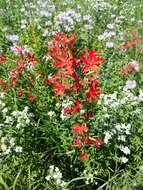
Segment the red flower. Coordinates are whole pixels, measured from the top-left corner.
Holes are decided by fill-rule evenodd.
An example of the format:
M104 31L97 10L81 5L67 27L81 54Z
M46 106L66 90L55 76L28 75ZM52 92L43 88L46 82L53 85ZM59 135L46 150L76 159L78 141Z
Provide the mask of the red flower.
M104 144L104 141L100 138L96 138L95 143L96 146L99 147Z
M95 146L100 147L103 143L104 145L104 141L100 138L95 138L97 139L90 137L86 137L83 141L84 144L88 146L90 146L92 144L97 145Z
M10 81L13 87L15 88L17 83L18 82L14 79L10 79Z
M75 105L73 107L72 105L72 109L76 112L79 112L81 105L81 103L77 100L79 99L75 99L74 101Z
M0 63L3 63L7 61L7 57L4 55L0 54Z
M97 69L98 65L99 67L100 65L104 60L105 59L97 56L100 56L99 51L98 52L94 52L94 50L92 49L86 54L88 54L88 58L87 59L83 56L80 57L80 59L84 64L82 71L82 73L84 73L90 70L92 70L94 73L98 74L99 72Z
M63 93L65 89L65 86L62 84L58 82L55 82L53 86L53 90L55 90L56 91L55 96L63 95L62 96L65 94Z
M79 135L78 134L82 136L83 136L86 134L84 133L88 131L88 129L85 125L81 124L76 124L74 125L73 126L73 131L75 135Z
M64 109L64 113L66 114L70 114L72 112L72 108L70 106L66 106Z
M23 91L20 87L20 89L18 89L18 95L20 98L23 94Z
M80 149L82 146L82 141L79 139L74 139L74 144L77 145L78 148Z
M34 95L29 96L28 98L30 102L34 102L36 100L36 96Z
M88 158L88 154L86 152L82 152L81 151L80 156L82 160L86 160Z
M0 78L0 85L3 85L4 83L3 79Z

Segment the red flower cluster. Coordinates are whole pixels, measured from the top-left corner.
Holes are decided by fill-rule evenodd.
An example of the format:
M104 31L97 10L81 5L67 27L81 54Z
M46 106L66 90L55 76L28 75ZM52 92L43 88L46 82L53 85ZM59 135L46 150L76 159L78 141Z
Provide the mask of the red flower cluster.
M96 147L97 148L98 148L105 143L104 142L101 138L98 138L100 137L94 138L90 137L86 132L90 130L89 129L86 125L80 124L76 124L71 128L73 128L74 138L74 145L76 145L78 149L81 149L83 147L88 147L88 149L91 145L95 145ZM83 160L85 160L87 158L88 154L84 152L81 152L80 155Z
M129 48L134 45L138 45L141 41L141 36L139 36L138 31L134 31L133 33L133 37L124 44L123 47L124 48L126 49Z
M3 91L8 91L9 87L13 87L17 91L17 95L20 97L22 97L24 93L24 88L27 95L27 99L32 102L35 101L36 97L31 91L29 86L27 86L27 81L29 81L29 84L33 84L35 81L35 77L33 77L29 71L37 62L35 55L32 51L26 51L26 48L24 47L18 46L17 45L13 51L18 55L18 59L16 61L16 66L12 67L9 72L8 80L8 84L2 79L0 79L0 86L2 87ZM6 56L2 55L0 55L0 63L5 61L9 59ZM22 86L24 87L22 88L21 86L19 89L19 85Z
M98 101L98 95L102 93L102 91L99 87L100 78L96 76L100 73L99 71L99 67L104 60L101 56L101 51L96 51L96 52L92 49L88 51L87 49L82 50L78 50L75 45L76 39L74 34L68 37L66 34L61 33L57 33L54 37L54 39L49 42L48 47L49 52L47 56L51 58L51 64L55 71L47 80L47 82L51 83L56 96L68 96L73 103L64 107L64 114L71 114L74 112L80 112L80 110L88 105L88 109L92 101ZM74 140L74 144L80 149L83 147L88 147L93 143L96 147L100 147L104 142L99 138L94 139L87 135L87 131L89 131L89 128L82 124L74 124L73 127L73 132L75 136ZM88 112L83 114L82 117L85 117L85 120L87 120L93 116L93 111L89 110ZM87 159L87 153L81 151L81 159ZM76 99L75 96L79 96Z
M68 93L74 92L78 93L82 91L84 92L82 97L83 99L88 98L86 99L90 102L93 100L97 101L98 97L97 95L101 93L102 92L99 88L99 78L95 77L95 75L99 73L98 67L99 67L102 62L103 62L104 58L101 57L100 52L101 51L94 52L93 48L89 51L85 49L79 53L75 47L75 41L76 43L75 34L73 34L69 37L65 34L61 33L57 33L54 37L54 39L49 42L49 44L48 48L49 52L48 57L49 55L52 59L52 65L56 70L56 72L51 76L49 77L47 81L53 84L53 89L55 92L55 96L63 96Z

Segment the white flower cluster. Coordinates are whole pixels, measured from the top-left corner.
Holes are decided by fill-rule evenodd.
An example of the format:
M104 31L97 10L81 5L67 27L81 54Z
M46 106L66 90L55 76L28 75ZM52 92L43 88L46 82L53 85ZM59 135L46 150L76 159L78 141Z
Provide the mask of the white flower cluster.
M16 129L20 129L30 124L32 116L33 118L35 114L29 113L29 108L27 107L25 107L23 111L12 111L8 108L4 102L5 101L5 97L4 93L1 92L0 95L0 116L1 120L0 127L0 157L2 157L5 155L7 155L12 152L21 153L22 151L22 147L18 145L16 145L16 140L15 136L13 139L13 136L10 132L8 135L5 129L5 128L10 126L12 128L13 126L13 130Z
M109 2L102 0L91 0L93 1L89 0L86 2L90 3L91 7L95 9L97 12L100 12L103 11L101 12L105 11L110 10L112 6Z
M0 136L0 157L3 158L4 156L9 154L13 151L17 153L21 153L22 152L22 148L21 146L17 146L15 143L15 138L7 136L1 136L2 134Z
M15 127L19 129L20 128L26 126L24 125L29 125L31 121L30 119L35 116L34 115L33 113L29 113L29 108L26 106L23 111L14 111L10 114L13 116L14 120L18 121L15 123L17 123Z
M53 111L49 111L48 114L48 116L53 117L57 116L55 115L57 114Z
M35 15L34 20L37 25L38 30L42 31L45 37L51 34L53 34L53 32L60 32L62 31L67 32L72 31L75 27L76 26L83 26L81 27L85 29L83 30L91 30L93 27L93 23L91 15L87 15L80 10L80 6L79 3L75 9L76 10L69 8L65 9L61 12L57 11L60 10L62 5L63 4L54 3L51 1L43 1L41 0L37 1L34 5L31 1L30 3L26 0L25 1L24 5L21 10L22 14L25 14L25 18L22 19L20 23L21 24L21 28L23 29L27 27L28 20L30 20L29 17L31 18L30 11L31 9L34 14ZM67 2L63 1L64 7L68 7L68 3L72 3L71 2Z
M19 36L15 34L10 34L12 35L7 35L6 38L10 41L14 43L18 41L19 40Z
M107 144L112 140L110 139L115 139L115 137L118 142L118 145L115 147L117 148L122 152L126 155L125 156L123 155L119 160L123 163L124 163L128 162L128 158L125 157L130 154L130 150L127 146L123 145L126 144L127 140L127 136L130 135L131 131L131 126L130 124L126 124L122 123L124 124L116 124L112 129L105 132L104 133L105 135L104 140L105 144Z
M90 29L94 28L92 26L92 17L90 15L86 15L82 16L79 12L78 14L74 9L68 9L64 12L60 12L55 18L55 29L56 31L60 31L64 30L64 31L68 32L74 29L75 25L81 22L81 21L84 22L83 27L86 29Z
M84 177L86 177L85 183L87 184L87 185L92 183L97 184L97 182L95 182L94 178L96 174L97 176L97 172L96 171L92 172L85 170L83 172Z
M61 186L59 187L64 187L66 184L66 182L62 180L62 176L63 177L61 172L60 172L59 168L54 166L55 165L52 165L49 167L48 174L45 178L47 181L51 182L52 181L56 183L56 185Z
M139 95L134 95L134 93L130 90L136 87L136 82L134 81L128 80L122 91L121 92L121 88L119 92L118 91L114 91L114 93L109 95L103 94L100 96L100 100L99 100L98 104L102 104L106 107L108 107L112 109L116 110L121 107L127 104L129 104L133 106L137 106L138 105L142 102L143 102L143 90L140 89L139 91Z
M29 125L31 121L30 119L35 116L33 115L35 114L29 113L29 108L26 106L23 111L12 111L12 112L7 108L5 103L4 102L4 95L2 96L0 96L0 113L2 114L0 114L3 119L1 120L3 120L1 124L0 125L1 126L8 125L12 125L16 127L14 128L20 128L26 126L24 125Z
M112 129L105 132L104 133L105 135L104 140L105 144L109 143L109 139L110 140L114 137L115 137L116 134L118 141L122 142L126 142L126 139L127 135L130 135L131 125L129 124L122 123L124 124L116 124Z
M112 15L113 18L114 18L113 16L115 16L116 17L115 19L112 23L108 23L106 26L107 29L100 35L98 36L98 40L101 41L105 41L106 43L106 47L109 48L113 48L115 45L113 41L115 37L118 33L118 35L122 34L119 32L119 34L117 29L120 23L121 24L122 24L124 20L124 16L118 16L117 18L115 15Z

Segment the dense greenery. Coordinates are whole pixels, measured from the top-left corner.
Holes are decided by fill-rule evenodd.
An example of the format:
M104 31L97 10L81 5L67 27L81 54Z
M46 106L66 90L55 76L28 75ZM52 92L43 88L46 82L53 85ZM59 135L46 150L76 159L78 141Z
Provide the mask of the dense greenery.
M61 0L0 0L0 190L119 190L143 190L143 184L143 90L143 42L142 38L143 26L143 5L140 0L113 0Z

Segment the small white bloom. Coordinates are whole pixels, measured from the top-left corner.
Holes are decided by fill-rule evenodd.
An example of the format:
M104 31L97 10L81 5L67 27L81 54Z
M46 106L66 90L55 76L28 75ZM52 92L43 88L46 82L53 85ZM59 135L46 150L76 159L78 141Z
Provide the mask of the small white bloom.
M140 90L139 93L139 97L138 95L139 101L143 101L143 90Z
M1 144L1 149L4 153L7 149L7 146L5 144Z
M14 35L10 35L6 36L7 39L13 42L15 42L19 40L19 39L18 35L12 34Z
M51 180L52 177L49 175L44 178L48 181Z
M128 161L129 160L125 157L121 157L121 162L123 163L127 163Z
M19 123L15 126L18 130L19 129L22 128L24 125L25 124Z
M126 140L126 139L125 135L122 135L118 137L118 140L125 142Z
M5 114L9 111L7 110L9 109L5 108L2 110L3 114Z
M22 147L20 146L16 146L15 151L15 152L20 153L22 152Z
M107 28L110 29L114 29L114 26L116 26L112 23L108 24L107 23Z
M130 154L130 150L127 146L123 147L125 146L120 146L119 148L123 153L127 155Z
M136 86L136 81L134 80L127 80L126 82L126 86L124 86L128 89L134 89Z
M106 42L106 47L109 48L113 48L114 47L114 43L112 42Z
M48 114L48 116L53 117L56 115L54 111L49 111Z
M104 141L106 145L111 138L112 138L112 134L110 132L106 132L105 134Z
M52 164L49 168L50 172L52 173L54 170L55 166L53 165Z
M14 119L10 116L6 116L5 124L6 122L6 124L10 124L13 120Z

